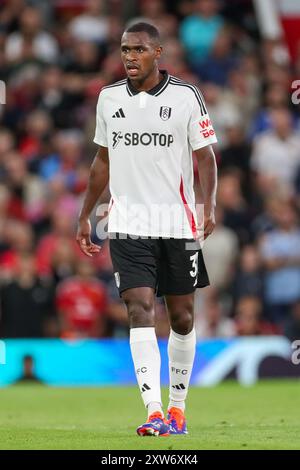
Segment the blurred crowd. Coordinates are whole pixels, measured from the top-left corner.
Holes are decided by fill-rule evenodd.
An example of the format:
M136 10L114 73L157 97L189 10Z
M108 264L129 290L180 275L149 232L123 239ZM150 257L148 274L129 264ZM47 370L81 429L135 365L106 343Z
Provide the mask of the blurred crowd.
M160 29L164 47L161 68L200 87L204 95L219 141L215 149L219 172L217 223L215 231L205 243L204 252L212 286L196 293L196 329L198 338L283 334L292 339L300 338L300 145L299 106L291 102L291 83L300 73L300 54L292 64L284 39L265 40L260 37L251 0L176 0L108 0L0 0L0 79L6 86L6 103L0 104L0 337L119 337L128 335L126 311L115 286L107 242L99 241L94 232L94 242L103 244L100 255L91 260L80 253L75 241L76 223L96 146L93 142L97 96L102 87L124 77L118 42L125 27L141 19L152 22ZM160 337L168 336L169 328L164 303L157 299L157 332ZM109 195L107 191L100 202L108 202Z

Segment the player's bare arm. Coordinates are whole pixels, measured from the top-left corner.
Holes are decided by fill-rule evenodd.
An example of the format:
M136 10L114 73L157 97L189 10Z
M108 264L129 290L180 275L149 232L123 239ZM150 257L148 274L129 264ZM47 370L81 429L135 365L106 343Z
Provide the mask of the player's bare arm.
M215 210L216 202L217 180L217 168L215 156L212 146L210 145L195 151L197 160L199 177L202 195L202 202L204 205L204 240L213 232L215 225Z
M100 146L91 166L88 185L83 204L79 217L77 235L76 239L81 249L87 256L91 257L100 251L100 247L91 242L91 226L89 218L98 200L108 183L109 177L109 165L108 148Z

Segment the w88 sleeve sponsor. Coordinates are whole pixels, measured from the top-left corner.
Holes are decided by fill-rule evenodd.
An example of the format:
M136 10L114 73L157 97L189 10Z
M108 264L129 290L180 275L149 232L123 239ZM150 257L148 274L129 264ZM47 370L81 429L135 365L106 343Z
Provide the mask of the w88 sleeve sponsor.
M200 132L204 138L207 138L216 134L212 126L211 120L208 118L206 118L199 122L200 130Z

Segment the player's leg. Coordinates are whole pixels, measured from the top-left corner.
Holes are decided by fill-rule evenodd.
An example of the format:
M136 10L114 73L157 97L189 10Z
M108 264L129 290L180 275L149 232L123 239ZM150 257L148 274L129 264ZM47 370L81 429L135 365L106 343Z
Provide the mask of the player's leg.
M185 402L187 395L195 356L196 342L196 337L194 327L194 293L184 295L172 295L166 296L166 302L170 320L171 328L168 345L169 367L170 386L169 389L169 403L168 408L173 432L177 434L184 434L187 432L184 414L185 406Z
M159 293L165 296L166 303L171 326L171 330L168 344L170 389L170 400L168 410L170 421L170 432L176 434L186 434L186 425L184 415L185 404L195 356L196 338L194 327L194 292L197 287L203 287L209 284L208 278L199 243L192 240L176 239L170 239L163 242L164 246L161 251L163 255L159 267L159 278L158 287Z
M160 382L160 370L161 360L154 325L155 310L154 289L146 287L128 289L122 293L122 297L127 307L129 319L130 331L130 346L136 374L137 380L141 393L144 404L148 411L148 421L139 427L137 431L139 435L165 435L169 433L169 429L163 418Z
M145 406L148 410L148 415L155 411L162 411L161 402L160 379L160 366L161 360L155 332L154 320L155 316L155 310L154 289L147 287L128 289L122 293L122 298L126 305L128 313L130 330L130 344L137 380Z
M130 346L137 380L145 406L148 411L148 418L151 422L139 427L137 431L141 435L168 434L168 428L163 419L160 384L160 355L154 325L154 293L157 282L157 275L155 253L155 245L152 240L130 239L115 238L110 240L110 250L116 279L120 294L126 305L128 313L130 329Z

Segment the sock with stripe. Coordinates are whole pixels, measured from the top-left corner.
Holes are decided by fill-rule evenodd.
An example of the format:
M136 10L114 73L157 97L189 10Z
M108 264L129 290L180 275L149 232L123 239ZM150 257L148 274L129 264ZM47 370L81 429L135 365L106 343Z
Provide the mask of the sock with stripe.
M184 412L185 406L185 400L187 396L190 379L194 362L196 343L196 336L194 328L188 335L182 335L178 334L171 330L168 345L169 367L169 376L170 380L169 395L169 399L170 399L168 408L175 407L182 409Z
M132 357L135 369L136 378L139 386L144 404L148 411L148 416L156 411L162 412L162 405L160 383L160 373L161 359L154 327L147 327L143 328L132 328L130 331L130 345Z

